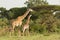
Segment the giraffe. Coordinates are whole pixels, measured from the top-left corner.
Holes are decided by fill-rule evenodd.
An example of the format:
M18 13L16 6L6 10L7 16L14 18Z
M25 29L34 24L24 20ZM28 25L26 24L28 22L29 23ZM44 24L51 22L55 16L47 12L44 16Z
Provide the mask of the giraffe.
M30 19L32 15L29 15L27 19L25 24L23 26L23 36L25 31L27 29L29 33L29 25Z
M11 24L12 26L13 32L15 28L17 26L21 26L22 24L22 22L27 15L28 15L30 11L34 11L33 10L29 8L22 16L18 16L15 20L13 20Z

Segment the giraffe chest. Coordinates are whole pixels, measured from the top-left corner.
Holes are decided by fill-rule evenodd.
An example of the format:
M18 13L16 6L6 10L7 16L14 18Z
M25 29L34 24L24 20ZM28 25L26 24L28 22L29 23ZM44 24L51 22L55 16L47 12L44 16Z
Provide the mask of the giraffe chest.
M24 28L29 28L29 25L24 25L23 28L26 29Z

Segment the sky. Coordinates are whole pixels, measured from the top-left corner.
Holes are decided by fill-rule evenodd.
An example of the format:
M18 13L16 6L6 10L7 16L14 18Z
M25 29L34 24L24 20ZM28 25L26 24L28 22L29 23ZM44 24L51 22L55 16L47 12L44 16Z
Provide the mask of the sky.
M8 11L10 8L17 7L23 7L27 5L24 4L26 0L0 0L0 7L3 7L7 9ZM60 0L47 0L47 2L51 5L60 5Z

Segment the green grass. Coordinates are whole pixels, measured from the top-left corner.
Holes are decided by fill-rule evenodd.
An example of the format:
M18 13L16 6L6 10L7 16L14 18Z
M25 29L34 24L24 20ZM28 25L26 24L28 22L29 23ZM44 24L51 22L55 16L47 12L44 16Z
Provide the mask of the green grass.
M58 34L53 34L46 36L45 36L41 34L37 34L37 35L25 36L19 36L21 37L15 36L9 36L11 37L7 36L0 36L0 40L60 40L60 35Z

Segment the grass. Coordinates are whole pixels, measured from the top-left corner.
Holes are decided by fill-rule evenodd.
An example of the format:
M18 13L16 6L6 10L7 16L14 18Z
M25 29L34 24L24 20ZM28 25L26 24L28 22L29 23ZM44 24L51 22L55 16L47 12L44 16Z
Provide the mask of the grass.
M53 34L46 36L45 36L42 34L38 34L36 35L24 36L19 36L21 37L17 36L0 36L0 40L60 40L60 35L58 34Z

